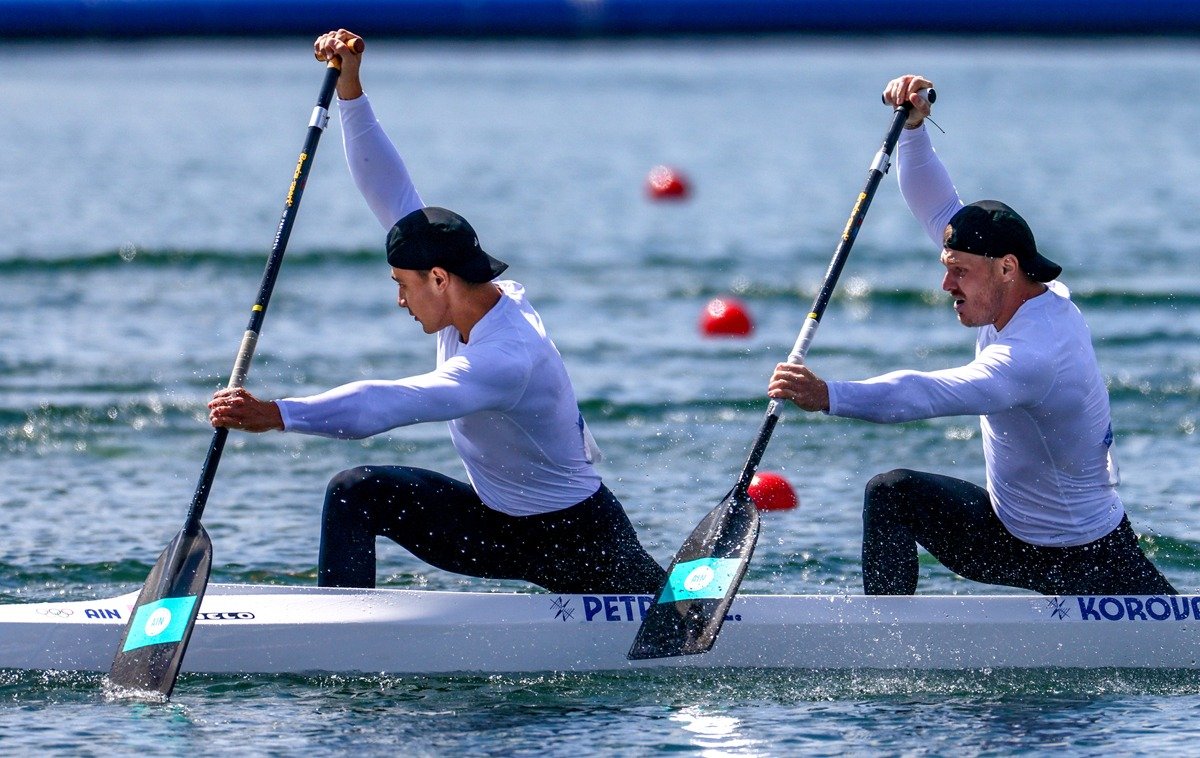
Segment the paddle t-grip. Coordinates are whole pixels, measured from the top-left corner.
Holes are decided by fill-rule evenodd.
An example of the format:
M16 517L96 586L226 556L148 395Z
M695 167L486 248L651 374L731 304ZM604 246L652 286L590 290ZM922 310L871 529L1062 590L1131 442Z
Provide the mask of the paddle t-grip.
M936 91L932 88L926 88L916 92L920 97L925 100L931 105L936 102ZM881 102L886 105L890 104L884 94L881 94ZM906 103L903 107L911 107L911 103Z
M365 43L363 39L358 37L352 37L346 44L354 53L358 54L362 53L365 48ZM337 65L341 62L335 57L330 59L323 58L320 53L314 52L314 57L320 61L327 61L332 65Z

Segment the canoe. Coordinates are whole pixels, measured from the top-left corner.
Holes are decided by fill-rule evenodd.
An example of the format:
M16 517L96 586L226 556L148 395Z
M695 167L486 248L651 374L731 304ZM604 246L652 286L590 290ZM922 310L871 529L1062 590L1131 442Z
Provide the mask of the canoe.
M213 584L206 594L182 670L211 673L281 673L360 672L404 674L471 672L617 671L653 667L739 667L829 669L1105 668L1200 669L1200 596L1048 596L1024 595L877 597L846 595L739 595L710 654L631 662L625 656L652 597L637 595L574 595L353 589ZM0 669L107 671L137 593L109 599L0 605Z

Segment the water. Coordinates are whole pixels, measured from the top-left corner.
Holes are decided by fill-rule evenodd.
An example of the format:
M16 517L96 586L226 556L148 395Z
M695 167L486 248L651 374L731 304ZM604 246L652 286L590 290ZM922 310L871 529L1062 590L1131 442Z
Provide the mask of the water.
M1024 213L1089 319L1110 392L1125 482L1121 493L1147 551L1181 590L1200 587L1200 524L1194 462L1200 459L1200 274L1195 261L1200 153L1190 128L1200 114L1200 50L1190 43L797 38L793 40L489 45L369 41L365 84L427 202L459 209L530 291L564 355L591 424L608 457L601 468L653 555L665 561L732 483L763 416L765 377L790 348L889 119L877 96L888 77L913 70L930 75L939 88L937 145L965 198L1001 197ZM228 378L321 77L304 40L7 45L0 196L0 601L99 598L135 588L181 524L209 439L203 403ZM886 752L995 753L1068 747L1083 753L1182 750L1195 740L1200 677L1189 672L719 672L626 676L385 677L183 677L169 706L105 703L98 675L0 673L0 743L7 751L150 752L239 749L275 754L403 747L414 754L690 751L715 754ZM334 127L322 142L248 384L265 397L305 394L358 378L406 375L432 366L434 345L396 311L378 228L348 179ZM873 474L903 465L982 481L978 423L962 417L887 427L788 412L762 463L796 485L802 508L766 516L746 592L857 593L861 487ZM205 518L215 545L214 581L313 584L321 496L328 477L350 464L401 462L463 475L443 427L434 424L351 443L285 435L232 435ZM860 378L900 367L936 369L968 360L973 342L940 293L937 259L888 178L882 185L810 354L810 365L829 378ZM380 586L525 591L519 583L467 579L429 570L389 542L380 546ZM746 300L758 325L748 340L704 341L695 324L708 297L731 291ZM646 172L660 161L683 167L697 190L687 204L653 205L641 193ZM998 593L962 580L923 560L922 593Z

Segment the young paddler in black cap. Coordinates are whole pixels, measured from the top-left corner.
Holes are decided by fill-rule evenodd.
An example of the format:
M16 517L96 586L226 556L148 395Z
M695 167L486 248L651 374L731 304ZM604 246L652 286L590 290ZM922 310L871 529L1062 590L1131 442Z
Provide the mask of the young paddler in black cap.
M358 76L361 58L345 44L353 35L341 29L318 37L314 47L320 59L340 56L339 107L346 154L354 181L387 233L386 250L401 307L438 339L436 367L415 376L353 382L316 395L265 403L243 390L220 390L209 405L212 424L255 432L280 430L343 438L360 438L420 422L447 421L452 441L467 471L467 483L427 469L396 465L366 465L336 474L326 491L318 572L321 586L373 587L376 579L375 537L387 536L433 566L470 576L525 580L558 593L655 593L666 573L643 549L620 503L603 483L594 463L597 453L562 360L519 282L496 279L508 266L485 252L472 225L455 212L423 204L397 151L374 116Z
M969 579L1052 594L1175 594L1174 588L1142 553L1115 487L1119 483L1108 397L1083 316L1057 279L1063 269L1040 252L1028 224L1011 207L991 199L963 205L923 126L931 105L916 93L934 85L925 78L908 75L891 81L883 92L886 103L914 105L898 146L899 185L910 209L941 249L942 289L950 294L959 322L978 329L975 360L963 366L931 372L897 371L863 381L823 381L807 367L779 364L769 386L770 397L792 400L804 410L883 423L962 415L979 415L986 466L984 487L943 475L900 469L876 476L867 484L863 517L863 583L867 594L913 594L918 580L917 545L921 545L949 569Z

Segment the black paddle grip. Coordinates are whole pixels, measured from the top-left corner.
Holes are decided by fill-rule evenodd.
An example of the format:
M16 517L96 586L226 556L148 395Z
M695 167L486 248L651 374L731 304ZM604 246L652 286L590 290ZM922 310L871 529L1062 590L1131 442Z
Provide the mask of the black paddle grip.
M929 88L922 91L926 100L931 104L935 103L937 97L936 90ZM881 94L881 100L885 105L889 104L885 95ZM904 103L901 107L907 109L911 109L912 105L911 103Z

